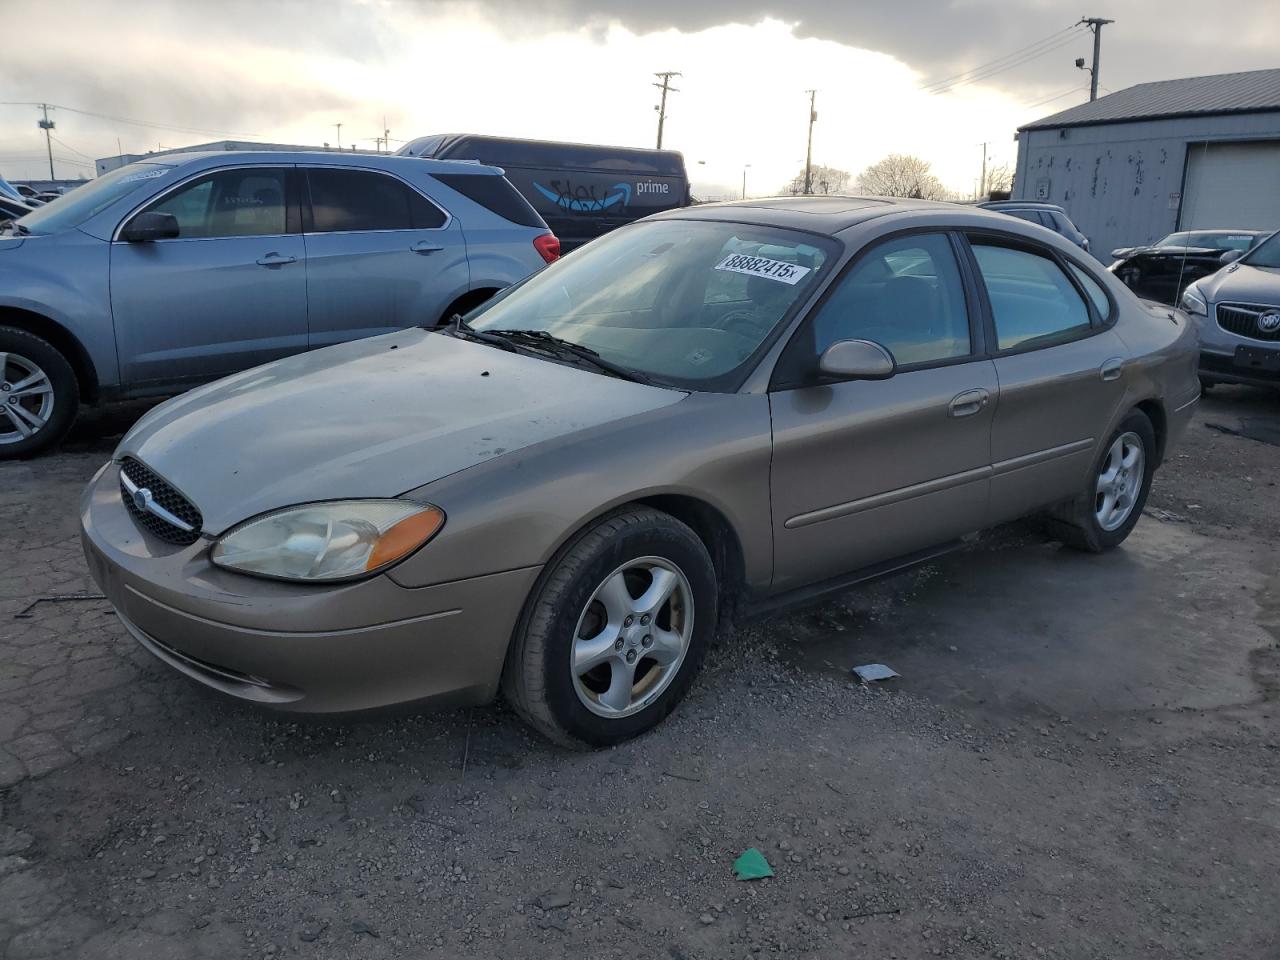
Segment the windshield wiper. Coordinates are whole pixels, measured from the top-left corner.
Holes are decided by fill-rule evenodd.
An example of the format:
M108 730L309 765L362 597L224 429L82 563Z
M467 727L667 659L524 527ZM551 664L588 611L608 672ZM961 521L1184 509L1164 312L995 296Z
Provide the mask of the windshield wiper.
M596 351L588 347L561 338L542 330L505 329L480 332L470 331L471 335L498 338L503 341L518 344L545 352L562 359L570 357L593 366L602 371L619 378L649 385L662 385L653 379L637 371L605 359Z
M474 330L463 318L460 314L455 313L451 316L447 325L439 331L454 337L486 343L509 352L515 352L516 348L512 343L484 332Z

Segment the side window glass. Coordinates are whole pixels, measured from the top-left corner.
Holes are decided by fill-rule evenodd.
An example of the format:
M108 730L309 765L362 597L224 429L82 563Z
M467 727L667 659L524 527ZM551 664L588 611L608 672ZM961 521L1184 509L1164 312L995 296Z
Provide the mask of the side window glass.
M818 357L834 342L850 339L873 340L888 349L900 366L967 356L971 351L970 331L962 280L948 238L943 234L920 234L888 241L868 250L838 282L836 289L817 309L811 319L815 350Z
M313 232L334 232L418 229L440 227L445 221L444 213L417 193L393 177L374 172L336 169L309 169L307 173L310 186Z
M1073 274L1084 288L1093 303L1098 314L1103 321L1109 319L1111 308L1110 301L1099 283L1085 271L1069 261L1068 265Z
M146 211L172 214L179 224L179 238L222 238L279 235L287 233L286 218L286 169L235 169L222 171L197 179L149 207Z
M1077 290L1052 258L1023 250L974 242L972 247L985 283L992 309L999 350L1006 350L1043 341L1045 345L1061 341L1089 328L1090 322L1086 305Z

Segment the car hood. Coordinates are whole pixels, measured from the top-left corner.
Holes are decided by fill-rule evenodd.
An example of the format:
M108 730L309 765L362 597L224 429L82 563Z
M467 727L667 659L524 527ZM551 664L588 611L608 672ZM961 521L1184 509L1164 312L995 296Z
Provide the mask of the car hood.
M686 396L684 392L644 385L436 333L408 330L276 361L189 392L150 411L123 439L114 456L137 458L184 493L203 512L205 533L216 535L244 519L284 506L327 499L392 497L513 450L672 404Z
M1280 268L1256 267L1242 263L1233 263L1199 282L1199 287L1212 301L1239 301L1269 305L1280 305Z

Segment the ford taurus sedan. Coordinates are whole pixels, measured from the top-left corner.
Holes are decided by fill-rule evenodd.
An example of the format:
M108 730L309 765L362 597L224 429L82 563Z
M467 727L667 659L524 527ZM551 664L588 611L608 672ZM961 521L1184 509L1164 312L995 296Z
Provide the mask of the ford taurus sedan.
M687 691L721 622L804 599L934 556L979 529L1043 510L1067 545L1094 552L1116 547L1138 522L1155 471L1198 399L1195 332L1180 311L1148 307L1076 247L1045 229L993 213L928 202L851 198L794 198L674 210L620 229L539 272L442 331L408 330L277 361L198 389L156 408L138 422L84 493L82 533L92 573L137 641L177 671L231 696L288 710L330 712L399 704L482 703L501 691L533 726L562 744L605 745L639 734L668 714Z

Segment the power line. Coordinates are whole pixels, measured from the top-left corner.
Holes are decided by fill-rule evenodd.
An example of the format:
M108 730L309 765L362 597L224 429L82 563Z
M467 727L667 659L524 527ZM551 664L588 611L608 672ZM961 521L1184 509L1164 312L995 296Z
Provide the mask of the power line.
M96 159L84 153L71 146L57 137L51 135L52 140L73 153L89 161Z
M945 82L922 88L923 92L933 95L944 93L954 88L982 81L1035 60L1072 43L1084 31L1074 30L1046 46L1034 50L1010 62L984 69L978 69L962 79L952 82Z
M1043 44L1056 40L1063 34L1073 31L1080 24L1074 24L1057 31L1049 35L1002 56L949 76L924 84L924 88L942 87L960 80L971 74L976 73L1020 55Z
M257 134L243 133L178 125L172 125L159 122L125 118L48 102L48 107L82 115L115 122L174 132L181 132L251 139L258 137ZM0 105L9 106L30 106L39 107L46 105L41 102L3 101Z
M1088 88L1076 86L1044 99L1025 106L1023 109L1030 110L1035 108L1057 100L1074 93L1084 92Z

